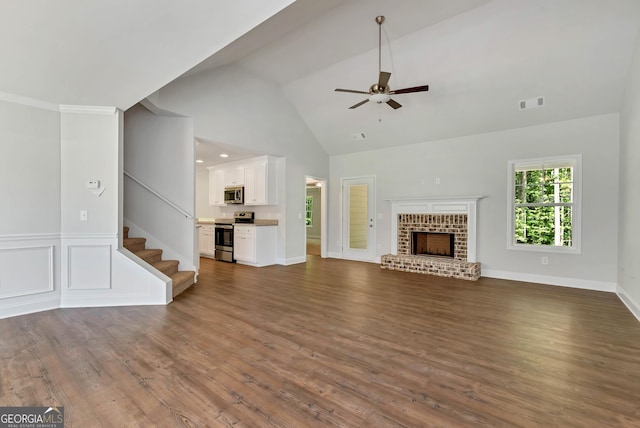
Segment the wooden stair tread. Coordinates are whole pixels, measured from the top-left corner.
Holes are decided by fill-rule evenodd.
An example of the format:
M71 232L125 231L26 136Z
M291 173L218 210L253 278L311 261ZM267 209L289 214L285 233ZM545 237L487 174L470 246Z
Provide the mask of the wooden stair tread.
M170 276L178 271L179 261L175 260L161 260L157 262L151 263L152 266L165 274L165 275Z
M123 226L123 246L147 263L171 278L172 282L172 298L181 293L193 285L195 281L195 271L178 271L179 260L162 260L163 249L146 249L146 238L128 238L129 228Z
M174 297L181 293L194 284L195 272L193 271L179 271L170 276L172 280L172 297Z
M129 244L145 244L146 242L146 238L134 237L136 238L124 238L123 241L124 246L126 246Z
M163 251L160 249L143 249L145 250L135 251L134 254L150 264L161 260L161 256Z
M136 252L143 250L146 248L146 238L124 238L123 241L123 246L131 251L135 253Z
M162 254L162 250L160 249L145 249L143 250L142 250L134 252L138 257L143 258L145 257L143 256L151 255Z

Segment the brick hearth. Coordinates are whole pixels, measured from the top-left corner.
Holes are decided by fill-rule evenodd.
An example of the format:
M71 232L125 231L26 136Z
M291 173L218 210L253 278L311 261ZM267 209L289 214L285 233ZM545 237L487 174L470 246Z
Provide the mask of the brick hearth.
M471 280L477 280L481 273L481 264L475 260L475 223L469 226L469 216L475 221L475 200L462 203L448 199L444 201L423 201L407 204L400 202L394 204L393 211L397 216L396 239L394 249L396 254L389 254L381 256L381 266L386 269L429 274ZM411 234L416 231L454 234L454 258L411 254ZM451 213L433 212L428 211L437 211L445 206L455 212ZM474 247L469 248L470 234ZM401 212L404 208L409 212Z
M389 254L381 256L382 268L392 270L429 274L446 277L450 277L469 280L475 280L479 279L481 272L481 264L477 262L475 263L432 256L394 255Z

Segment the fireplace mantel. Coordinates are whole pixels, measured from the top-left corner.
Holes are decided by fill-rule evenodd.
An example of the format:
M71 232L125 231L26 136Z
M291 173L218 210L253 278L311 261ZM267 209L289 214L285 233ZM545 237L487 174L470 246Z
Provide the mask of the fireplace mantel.
M398 214L466 214L468 219L467 232L468 236L467 243L467 262L476 263L476 219L477 201L484 196L439 196L437 197L409 198L387 199L386 201L391 203L391 249L392 255L398 255Z

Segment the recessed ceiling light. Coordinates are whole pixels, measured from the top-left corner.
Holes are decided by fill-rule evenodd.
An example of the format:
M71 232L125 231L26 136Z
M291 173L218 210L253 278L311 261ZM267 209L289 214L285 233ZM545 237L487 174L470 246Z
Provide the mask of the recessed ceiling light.
M204 163L204 161L200 159L198 159L194 162L199 163Z
M221 153L223 154L218 155L223 158L227 158L229 155L225 153Z
M322 183L320 182L316 182L315 185L317 187L321 187L322 185Z

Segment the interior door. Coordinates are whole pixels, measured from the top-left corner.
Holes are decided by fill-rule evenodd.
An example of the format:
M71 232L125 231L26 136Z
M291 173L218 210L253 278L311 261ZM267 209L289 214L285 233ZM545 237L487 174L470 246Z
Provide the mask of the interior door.
M375 224L374 220L375 194L375 177L370 177L344 179L342 188L343 194L343 258L354 260L374 261L375 251Z

